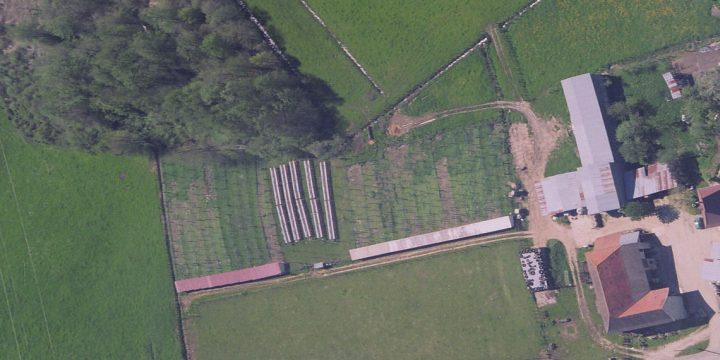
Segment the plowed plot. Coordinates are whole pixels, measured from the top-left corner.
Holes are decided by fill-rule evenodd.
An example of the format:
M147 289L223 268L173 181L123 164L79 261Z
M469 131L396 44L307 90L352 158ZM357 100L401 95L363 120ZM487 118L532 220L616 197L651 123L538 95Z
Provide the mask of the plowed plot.
M261 221L261 209L271 209L268 204L259 205L259 198L267 202L268 197L258 193L258 168L254 162L225 163L220 161L205 161L203 165L198 161L171 158L163 161L166 205L169 219L176 274L177 278L185 278L216 273L262 264L270 260L269 247L265 240L263 225ZM279 249L273 247L273 257L277 258L282 256ZM269 222L266 226L268 231L275 231ZM265 185L262 190L268 191Z

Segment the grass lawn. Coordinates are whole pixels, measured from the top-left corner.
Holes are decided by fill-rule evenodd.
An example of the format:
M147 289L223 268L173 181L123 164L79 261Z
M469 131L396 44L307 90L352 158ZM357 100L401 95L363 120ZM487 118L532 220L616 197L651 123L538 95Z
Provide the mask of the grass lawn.
M544 334L548 342L556 344L557 346L553 353L553 358L564 359L605 359L617 355L595 343L590 337L586 326L580 317L575 289L571 288L560 289L557 298L557 303L540 308L542 315L542 322L544 326ZM553 320L560 320L568 318L573 320L568 323L560 323L552 324Z
M253 160L243 160L231 161L219 159L192 158L187 156L163 158L164 187L171 231L173 256L175 263L176 278L186 278L259 265L268 262L270 257L260 219L260 209L258 205L258 177L262 171Z
M577 145L574 136L569 136L559 143L557 147L551 154L548 160L545 171L545 177L556 175L568 172L576 171L581 164L577 151Z
M692 40L702 39L720 32L720 20L710 17L711 0L684 0L660 2L637 0L613 0L602 2L590 0L545 0L514 23L508 33L522 70L531 98L540 97L545 90L565 78L582 73L596 71L600 68L619 61L652 52L657 49Z
M355 127L363 125L373 116L390 103L390 99L379 94L372 88L370 83L350 61L331 37L303 6L299 1L267 0L248 0L247 2L268 26L270 31L289 56L298 62L300 71L325 81L340 98L342 102L338 109L349 127Z
M92 155L37 145L30 145L19 139L3 113L0 118L0 138L6 157L0 156L0 199L4 205L0 209L0 283L2 287L0 298L0 359L92 359L129 358L177 359L182 356L178 333L177 310L161 218L157 182L154 170L147 157L121 157L106 155Z
M493 83L492 69L487 68L486 54L483 48L472 53L426 88L411 102L401 110L406 114L415 116L465 106L486 103L496 100L497 95Z
M465 250L331 277L305 280L287 285L277 286L216 298L206 298L192 304L189 317L190 335L197 345L197 358L220 359L234 359L240 357L251 359L306 359L317 358L340 359L476 359L481 358L504 359L534 359L542 346L535 305L524 285L517 258L517 252L521 246L529 246L529 241L517 240Z

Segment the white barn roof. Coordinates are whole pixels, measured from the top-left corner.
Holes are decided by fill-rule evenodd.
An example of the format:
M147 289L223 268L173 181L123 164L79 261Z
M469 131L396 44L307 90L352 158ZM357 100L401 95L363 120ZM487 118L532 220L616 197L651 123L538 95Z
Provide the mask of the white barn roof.
M600 103L606 96L601 84L597 84L591 74L583 74L563 80L561 82L578 148L581 161L583 165L615 162Z
M615 210L621 207L621 199L616 189L614 164L608 163L602 164L592 164L578 168L577 172L583 192L587 209L589 214L594 214L607 211Z
M577 209L585 206L585 202L582 195L580 185L577 179L577 172L570 172L545 178L535 186L540 206L540 210L543 215L548 215L562 212L573 209Z
M514 223L512 216L504 216L499 218L478 222L438 231L380 243L349 250L350 256L352 261L365 259L379 256L418 248L485 234L511 229Z
M711 253L711 257L704 260L703 264L702 275L704 279L709 281L716 282L720 282L720 243L716 242L712 244Z

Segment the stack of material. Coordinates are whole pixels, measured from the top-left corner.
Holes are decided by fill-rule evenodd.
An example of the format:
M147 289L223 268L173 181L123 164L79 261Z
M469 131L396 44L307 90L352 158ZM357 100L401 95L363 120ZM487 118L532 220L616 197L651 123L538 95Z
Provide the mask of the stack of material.
M310 160L303 160L305 187L298 166L298 162L294 161L269 169L276 212L283 240L287 244L311 237L322 238L327 234L327 238L331 240L337 239L329 167L326 161L320 162L320 179L322 202L323 207L320 206L320 201L317 195L313 165ZM306 199L303 189L307 189L308 198ZM321 212L324 212L325 223L323 224ZM309 204L310 214L307 209L306 200Z

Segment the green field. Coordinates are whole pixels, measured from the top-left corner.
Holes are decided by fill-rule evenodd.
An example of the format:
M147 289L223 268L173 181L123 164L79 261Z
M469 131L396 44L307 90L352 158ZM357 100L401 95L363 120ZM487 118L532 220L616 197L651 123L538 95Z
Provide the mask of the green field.
M720 20L710 17L711 0L684 0L659 2L638 0L613 0L602 2L590 0L545 0L510 26L508 34L521 68L531 98L542 97L545 90L565 78L582 73L595 71L610 64L652 52L658 49L692 40L702 39L720 32Z
M568 172L576 171L581 165L581 163L577 153L577 145L574 136L567 136L558 144L556 149L550 154L545 170L545 177L548 177Z
M189 333L193 343L197 344L196 354L199 359L317 359L533 359L543 346L537 321L538 315L532 298L525 288L517 257L518 248L529 245L529 241L520 240L473 248L412 261L320 279L313 279L216 298L206 298L192 304L189 316Z
M488 62L484 48L472 53L432 83L415 97L408 105L402 108L402 112L414 116L471 105L475 105L490 102L498 98L495 90L493 69L488 69Z
M178 315L161 219L158 185L153 167L148 158L95 155L24 143L17 135L3 114L0 118L0 141L5 154L0 154L0 197L4 205L0 209L0 283L2 290L0 297L0 359L103 359L115 358L138 359L177 359L182 356L178 332Z
M390 103L390 99L382 96L374 90L369 82L346 56L332 38L298 1L268 0L247 0L248 4L264 19L274 37L279 41L287 55L299 63L299 70L303 73L324 80L341 99L338 110L346 121L346 125L353 126L364 125L366 121Z
M258 205L259 182L267 182L269 190L269 181L264 171L260 170L254 160L242 160L204 159L200 157L177 156L163 159L164 189L169 220L174 263L177 278L185 278L216 273L263 264L269 261L270 257L261 221L261 211Z
M379 114L381 109L397 100L479 39L489 24L503 20L527 2L522 0L472 2L464 0L452 0L439 3L415 3L411 5L403 1L372 0L361 3L314 0L308 2L334 33L349 49L353 55L379 84L386 95L377 94L331 38L297 1L291 2L250 0L249 4L266 20L288 54L299 61L301 71L319 78L328 83L344 102L339 109L349 124L364 125L367 120Z

